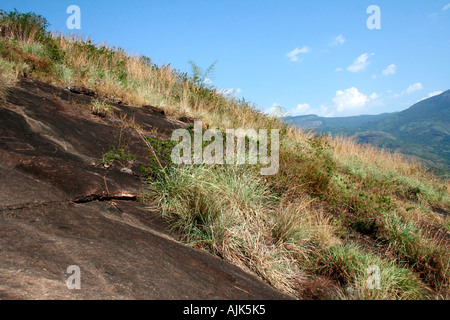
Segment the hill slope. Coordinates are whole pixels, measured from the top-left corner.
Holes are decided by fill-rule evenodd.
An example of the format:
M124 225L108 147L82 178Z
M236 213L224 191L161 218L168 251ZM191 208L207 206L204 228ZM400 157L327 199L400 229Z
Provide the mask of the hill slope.
M249 102L222 95L217 89L201 82L195 68L192 75L152 63L150 58L131 56L119 48L97 45L88 40L49 35L42 18L36 19L35 14L0 13L0 24L10 29L0 37L0 92L2 168L6 172L2 181L2 218L7 228L3 229L1 267L7 271L6 280L16 292L24 291L29 274L40 268L38 284L45 283L28 294L31 298L52 290L57 271L48 272L76 257L77 263L99 277L91 284L107 283L109 292L130 293L139 288L140 296L155 297L161 285L165 296L170 298L175 289L164 287L164 282L177 286L197 278L201 289L191 291L190 297L221 296L213 287L229 288L232 295L244 285L244 297L252 296L259 285L250 278L231 276L244 270L277 290L296 298L387 299L447 299L450 294L450 208L449 183L396 155L340 137L317 136L285 124L260 112ZM263 163L222 165L220 155L216 164L181 165L171 162L174 141L169 140L173 129L186 128L192 137L209 127L218 129L214 133L227 139L225 130L241 128L276 130L279 134L277 163L279 171L266 177L259 173ZM82 258L78 247L66 246L67 238L99 249L99 254ZM149 276L155 266L163 268L154 286L141 286L139 269ZM380 290L367 285L368 274L376 265L381 273ZM122 275L121 282L107 282L125 265L133 276ZM69 211L67 217L45 207L63 203ZM39 79L42 89L34 100L29 83ZM168 255L166 263L151 262L151 253ZM158 240L154 231L177 238L180 242ZM199 265L188 256L197 254L197 248L206 263ZM71 96L64 101L67 90L77 92L86 98L79 100ZM135 207L135 198L144 203L147 212ZM191 126L193 119L203 121L203 129ZM121 250L119 254L111 253L115 243ZM144 257L147 263L136 264L137 257ZM119 260L110 266L109 254ZM179 256L188 261L187 266L176 260ZM43 206L44 210L33 211L36 203ZM34 236L31 240L25 236L30 229ZM46 257L46 265L42 266L39 257ZM133 206L129 212L123 201ZM95 273L99 268L108 275ZM12 233L17 241L8 240ZM218 270L214 261L223 266ZM35 199L47 199L44 204Z
M381 147L385 147L393 150L397 150L402 153L412 155L424 160L431 167L437 169L440 173L449 176L450 170L450 89L441 94L421 101L405 110L385 119L373 122L359 128L360 132L355 133L359 142L369 142Z
M134 115L135 124L158 127L161 137L188 125L145 109L110 103L116 117L104 118L94 115L87 109L80 108L78 104L90 104L95 98L28 79L20 81L19 85L10 91L7 101L0 104L0 190L2 194L0 201L0 269L0 299L284 299L289 298L279 293L257 278L207 253L184 246L166 232L167 225L157 212L152 212L136 199L145 192L136 164L116 161L108 166L102 164L102 155L113 148L119 149L119 136L127 143L127 152L137 155L137 161L146 156L145 145L139 136L122 121L125 115ZM69 290L66 286L67 268L72 265L79 265L81 274L81 290Z
M438 95L421 101L403 111L392 114L387 113L379 115L336 118L325 118L314 116L305 116L289 118L285 118L286 122L300 127L315 128L318 133L344 134L355 137L359 143L369 143L378 147L393 151L397 151L407 155L411 155L424 162L430 168L440 174L449 177L450 171L450 89Z

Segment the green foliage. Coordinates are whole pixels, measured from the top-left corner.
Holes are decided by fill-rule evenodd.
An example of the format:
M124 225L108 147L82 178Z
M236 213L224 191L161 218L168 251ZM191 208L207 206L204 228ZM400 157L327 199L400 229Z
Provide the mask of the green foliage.
M95 100L95 101L91 103L92 104L88 106L93 114L104 118L107 117L111 116L113 112L112 109L112 107L108 104L104 102L98 101L100 100Z
M206 79L214 80L215 64L216 66L217 61L217 60L211 64L206 70L204 70L192 61L187 62L191 65L192 76L191 77L193 84L199 87L203 87L207 84L205 83Z
M390 261L384 260L374 255L361 250L361 248L354 244L346 244L342 245L333 246L318 253L319 257L316 262L316 272L323 274L335 279L344 286L352 288L355 296L349 298L358 299L422 299L425 297L423 284L406 268L401 267ZM369 276L367 270L372 266L376 266L380 272L380 288L376 289L368 288L367 281Z
M127 152L125 147L124 146L120 146L117 148L114 147L103 155L102 164L104 166L108 167L117 162L123 167L127 167L131 164L136 160L136 156L132 154Z
M332 150L325 137L316 136L307 140L305 144L297 146L296 152L293 152L282 145L280 151L280 168L278 174L269 178L273 184L274 188L281 194L287 191L286 189L290 189L289 193L294 192L289 196L296 197L295 192L301 192L305 191L311 195L326 200L329 188L330 182L336 170L336 165L332 155ZM298 186L297 191L293 191L291 186Z
M39 15L32 13L21 13L16 10L11 12L0 11L0 27L5 38L0 38L0 56L13 64L16 69L16 73L20 76L28 76L32 73L41 74L50 74L55 72L55 62L61 62L64 58L64 52L46 30L49 25L46 19Z
M25 13L21 13L16 9L8 13L0 9L0 26L7 27L6 33L20 41L26 41L30 39L39 41L43 40L48 37L46 29L50 26L48 22L45 18L41 16L31 12Z
M172 165L171 156L171 152L174 147L177 144L171 140L163 140L159 138L145 137L145 139L153 150L147 150L148 154L148 161L146 165L141 164L140 167L142 174L146 177L152 179L160 176L164 173L161 171L167 172ZM164 167L162 168L160 167L160 163Z
M41 40L41 42L46 46L48 53L48 57L53 61L63 61L65 54L61 49L53 38L49 36L48 36Z

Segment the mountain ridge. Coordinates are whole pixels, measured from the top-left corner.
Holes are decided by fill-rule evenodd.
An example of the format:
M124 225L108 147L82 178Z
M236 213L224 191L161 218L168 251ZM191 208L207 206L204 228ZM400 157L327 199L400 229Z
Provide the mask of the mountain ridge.
M438 95L419 101L403 111L392 113L385 113L378 115L366 115L336 118L327 118L309 115L297 117L288 117L284 119L286 123L309 129L313 129L320 134L330 133L334 135L342 134L355 137L358 143L368 143L387 150L399 152L419 160L432 170L441 175L448 176L450 172L450 152L449 148L450 142L450 90L447 90Z

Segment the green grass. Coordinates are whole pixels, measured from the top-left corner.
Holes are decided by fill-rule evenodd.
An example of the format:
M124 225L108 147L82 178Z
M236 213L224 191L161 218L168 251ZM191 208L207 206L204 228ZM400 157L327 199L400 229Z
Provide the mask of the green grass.
M2 61L0 61L0 101L3 101L6 97L8 93L8 89L14 85L15 81L15 76L13 68L9 63Z
M402 221L399 217L391 213L384 216L382 236L388 241L393 244L393 248L397 251L402 260L407 261L416 272L429 284L438 291L447 292L449 287L450 269L450 262L448 252L448 248L443 244L428 238L416 225Z
M103 158L101 164L106 167L108 167L112 165L117 162L120 165L124 167L128 167L129 166L136 160L136 156L132 154L127 152L125 147L124 146L120 146L117 148L113 147L107 152L103 154Z
M286 275L293 273L296 267L289 255L284 254L270 238L271 221L269 213L275 204L275 198L268 190L253 168L249 167L231 166L224 167L184 166L172 169L167 176L162 175L150 184L150 196L154 202L171 224L172 228L177 231L185 242L193 246L204 248L230 261L259 275L269 283L288 292L292 291L289 285Z
M311 200L307 197L287 204L271 192L268 186L262 182L252 168L238 167L221 167L186 166L173 169L168 177L162 176L150 185L150 196L157 207L162 209L163 214L186 243L196 247L204 248L220 256L257 274L269 283L289 293L293 294L291 281L296 274L319 274L332 278L344 287L355 288L358 299L420 299L425 297L424 284L412 271L394 261L383 259L365 251L356 245L340 244L335 230L327 219L311 208ZM376 290L371 289L365 284L368 278L367 269L375 264L381 271L381 288Z
M108 104L104 102L98 101L100 100L96 100L87 107L91 110L92 114L96 115L100 117L105 118L111 116L113 113L112 107Z
M399 266L391 261L384 260L372 254L363 251L357 246L353 244L345 244L331 247L320 253L318 258L314 267L316 272L335 279L347 288L351 288L352 296L348 297L354 299L388 300L397 299L401 300L420 299L425 299L425 288L419 279L407 268ZM369 272L369 268L374 266L379 270L380 279L378 288L375 279L375 274Z

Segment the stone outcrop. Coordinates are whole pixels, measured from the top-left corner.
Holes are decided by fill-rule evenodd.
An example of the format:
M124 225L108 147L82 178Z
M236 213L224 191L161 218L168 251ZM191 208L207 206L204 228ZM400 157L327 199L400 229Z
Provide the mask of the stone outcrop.
M131 119L144 130L157 133L160 138L167 139L173 130L188 126L185 122L166 116L155 107L138 107L110 103L116 117L99 118L82 106L90 104L98 95L80 88L59 88L30 79L23 79L17 87L11 90L6 102L0 103L0 299L283 299L287 298L254 276L204 251L185 246L166 232L167 225L157 212L151 211L137 199L146 190L136 167L123 168L119 165L101 166L102 154L124 142L130 152L136 155L138 162L146 157L145 145L139 135L132 129L121 125L120 119ZM79 266L81 274L81 289L68 289L66 282L69 276L66 269L72 265Z

